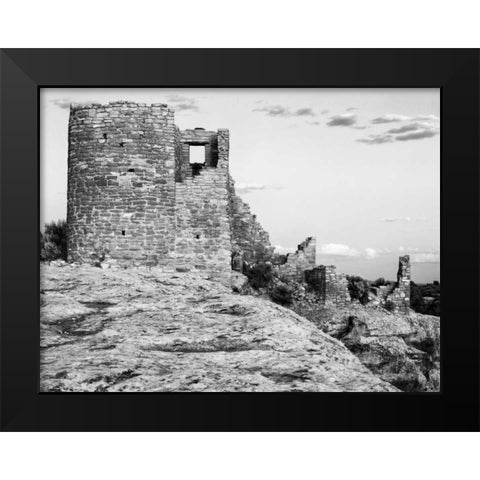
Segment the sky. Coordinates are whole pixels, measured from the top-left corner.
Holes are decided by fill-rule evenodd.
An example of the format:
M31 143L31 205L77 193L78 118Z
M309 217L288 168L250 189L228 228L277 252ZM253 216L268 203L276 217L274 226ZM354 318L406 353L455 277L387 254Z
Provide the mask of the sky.
M70 104L127 100L146 103L167 103L175 112L175 124L182 129L201 127L209 130L230 129L230 172L236 183L236 192L248 203L262 225L269 232L271 242L281 254L292 250L309 235L317 238L317 264L337 265L337 271L370 279L381 277L395 280L399 255L410 254L412 263L412 280L421 283L439 280L440 214L440 89L325 89L321 88L171 89L41 88L41 224L66 217L68 122Z

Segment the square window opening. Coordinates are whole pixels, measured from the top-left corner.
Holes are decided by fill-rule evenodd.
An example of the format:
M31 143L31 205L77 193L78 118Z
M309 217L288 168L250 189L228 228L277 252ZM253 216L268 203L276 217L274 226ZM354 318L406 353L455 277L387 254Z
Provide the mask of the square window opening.
M192 165L204 165L206 160L205 150L205 146L203 145L190 145L190 149L189 162Z

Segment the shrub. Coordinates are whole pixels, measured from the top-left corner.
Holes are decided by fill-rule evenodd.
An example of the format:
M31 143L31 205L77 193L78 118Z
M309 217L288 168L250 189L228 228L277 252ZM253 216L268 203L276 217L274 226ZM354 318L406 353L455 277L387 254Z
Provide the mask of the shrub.
M387 300L384 305L384 308L389 311L391 312L395 311L396 307L395 303L393 301L389 300Z
M273 279L273 275L272 266L270 263L259 262L250 267L247 267L245 274L249 278L249 282L252 287L256 289L267 287L271 283Z
M369 299L369 295L368 295L370 287L369 282L358 276L347 276L349 293L352 300L359 300L363 304L368 303Z
M284 284L277 284L269 293L270 297L273 301L282 305L288 305L292 303L293 295L293 290L288 286Z
M413 310L419 313L440 316L440 285L438 281L433 282L433 284L417 284L411 280L410 285L410 305ZM427 302L425 301L424 297L433 297L433 301Z
M382 277L381 277L372 282L371 285L373 287L377 287L384 286L388 285L388 282Z
M53 221L45 224L45 230L44 234L40 233L40 261L49 261L58 259L67 260L67 248L66 229L67 225L65 220L58 220L57 222Z

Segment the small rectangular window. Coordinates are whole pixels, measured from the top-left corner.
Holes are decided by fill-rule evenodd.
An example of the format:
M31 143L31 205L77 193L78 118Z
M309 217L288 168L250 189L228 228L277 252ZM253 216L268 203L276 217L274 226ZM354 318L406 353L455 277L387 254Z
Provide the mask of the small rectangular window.
M189 155L190 164L205 164L205 146L203 145L191 145L190 148L190 157Z

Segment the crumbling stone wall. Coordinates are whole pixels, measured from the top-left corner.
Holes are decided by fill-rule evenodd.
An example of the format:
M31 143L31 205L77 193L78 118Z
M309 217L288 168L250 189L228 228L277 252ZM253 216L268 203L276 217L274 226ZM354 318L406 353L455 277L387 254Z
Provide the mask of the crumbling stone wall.
M332 265L328 266L321 265L309 270L305 270L305 280L307 282L317 295L319 302L325 305L332 305L340 307L346 306L351 300L348 288L348 283L347 276L336 272L336 267Z
M229 134L228 130L219 130L218 133L196 130L181 132L182 155L178 160L183 165L182 174L186 173L176 185L176 212L175 266L180 270L205 270L219 274L227 274L231 268L231 262L232 242L229 213L228 178L228 166ZM210 151L206 151L207 160L203 166L197 165L193 168L186 153L189 145L196 144L205 140L212 142L215 137L215 161Z
M383 306L401 313L408 313L410 306L410 259L408 255L399 257L399 266L397 274L397 282L391 282L387 285L382 285L374 288L373 291L374 295L370 297L370 304Z
M285 258L285 263L276 266L277 271L279 276L282 276L289 280L303 281L305 278L305 271L314 267L316 263L316 241L315 237L309 237L298 246L296 252L287 254Z
M252 214L249 205L236 195L233 178L229 177L229 205L232 233L232 269L241 271L243 267L244 263L251 264L260 261L270 261L274 250L270 243L269 235L262 227L255 215Z
M69 260L82 262L105 261L127 265L153 265L180 270L199 269L224 274L230 270L232 244L229 211L228 170L229 130L209 131L202 129L180 131L174 124L174 112L164 104L149 105L129 102L114 102L109 104L73 105L70 112L69 133L67 235ZM189 150L192 145L203 145L205 149L205 164L193 166L189 160Z
M386 301L391 301L397 310L401 312L407 313L410 307L410 290L411 272L410 259L409 255L399 257L399 266L397 274L397 284L393 291L386 297Z
M67 229L68 255L70 261L88 261L114 258L121 263L157 264L166 265L174 254L175 236L175 152L173 111L163 104L148 105L128 102L115 102L110 104L72 105L70 113L69 130Z

